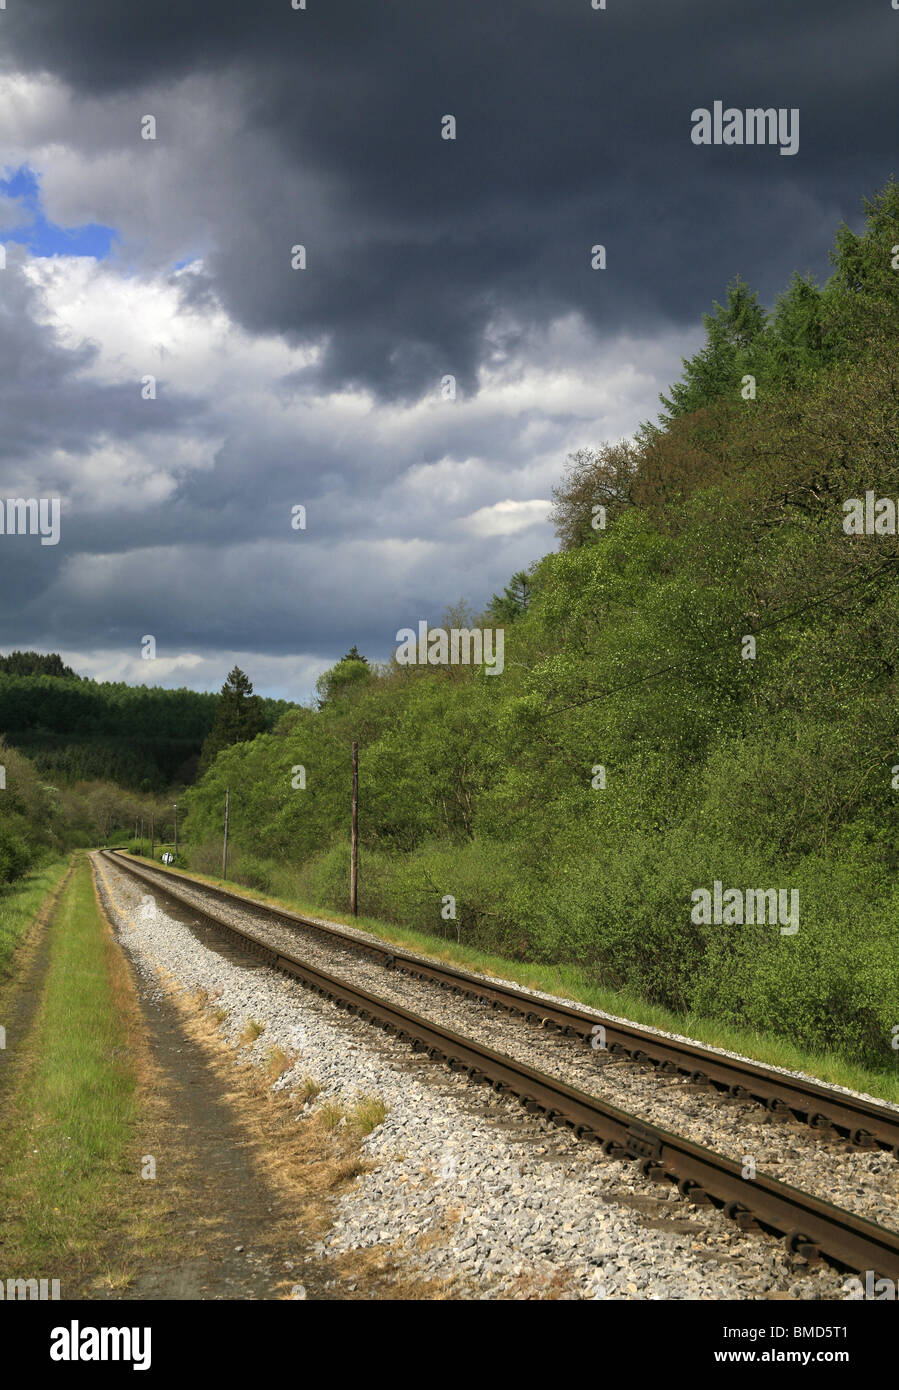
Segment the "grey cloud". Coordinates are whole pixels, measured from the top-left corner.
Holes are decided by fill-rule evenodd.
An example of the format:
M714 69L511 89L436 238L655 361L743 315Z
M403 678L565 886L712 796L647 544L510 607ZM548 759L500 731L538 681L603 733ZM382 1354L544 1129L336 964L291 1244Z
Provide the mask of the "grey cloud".
M797 264L826 274L832 210L857 219L860 196L885 180L893 164L892 79L884 54L895 33L889 12L810 0L788 6L769 0L736 12L710 0L675 6L655 0L637 7L611 4L606 12L536 0L510 6L476 0L424 7L409 0L386 7L350 0L293 11L288 5L197 4L173 17L115 0L73 9L61 0L10 11L8 32L18 60L57 73L81 91L116 98L136 85L212 73L237 74L243 93L242 124L274 153L265 188L235 146L230 215L214 226L205 280L185 292L215 292L248 329L328 345L321 364L309 374L322 389L361 383L384 399L413 400L446 370L473 391L489 325L504 309L527 327L576 308L603 333L666 322L690 323L738 270L769 299ZM801 154L787 162L768 149L696 149L689 140L690 111L719 97L731 103L799 106L801 113ZM309 270L290 271L286 251L297 240L308 244ZM609 248L609 270L590 272L587 251L598 240ZM440 140L439 118L451 111L460 124L456 143Z

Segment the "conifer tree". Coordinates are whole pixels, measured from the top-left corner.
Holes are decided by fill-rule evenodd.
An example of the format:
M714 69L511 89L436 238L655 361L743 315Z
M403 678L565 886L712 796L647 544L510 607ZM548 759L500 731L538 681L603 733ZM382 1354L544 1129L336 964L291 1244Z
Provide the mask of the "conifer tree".
M670 388L670 396L660 397L668 412L661 417L665 423L709 405L717 399L730 393L737 400L741 378L753 365L753 352L765 332L767 317L755 294L739 276L728 286L726 306L715 301L713 314L703 314L707 342L692 359L683 359L684 377Z
M488 614L497 622L512 622L529 607L531 595L531 577L525 570L514 573L508 586L504 586L503 596L494 594L488 607Z
M229 674L222 688L214 724L203 745L199 769L204 772L211 765L219 751L236 743L252 740L265 729L261 698L253 694L253 686L245 672L235 665Z

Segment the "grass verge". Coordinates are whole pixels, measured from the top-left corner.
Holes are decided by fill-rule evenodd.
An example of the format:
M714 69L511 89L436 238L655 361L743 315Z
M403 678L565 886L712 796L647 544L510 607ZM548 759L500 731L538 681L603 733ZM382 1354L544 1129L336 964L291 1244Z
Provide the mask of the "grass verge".
M6 1097L0 1164L0 1210L3 1214L1 1257L4 1277L60 1278L63 1297L75 1296L87 1275L95 1277L110 1249L134 1217L135 1172L129 1160L129 1142L136 1118L136 1078L128 1035L131 1000L127 969L98 910L88 861L82 855L52 917L41 1002L19 1055L12 1059L11 1094Z
M69 867L69 859L55 858L37 867L12 884L0 889L0 979L5 974L10 960L16 947L46 901L59 887Z

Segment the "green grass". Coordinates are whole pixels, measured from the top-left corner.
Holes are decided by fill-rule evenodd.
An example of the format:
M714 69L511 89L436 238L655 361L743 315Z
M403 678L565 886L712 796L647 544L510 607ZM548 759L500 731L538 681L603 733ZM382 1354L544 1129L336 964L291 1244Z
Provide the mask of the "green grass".
M638 1023L685 1035L706 1044L736 1052L765 1064L804 1072L819 1079L899 1103L899 1072L872 1070L832 1052L811 1052L776 1034L732 1027L695 1013L677 1014L626 992L595 985L581 968L572 964L547 965L514 961L444 938L362 916L357 918L333 913L326 918L338 925L351 925L411 951L485 975L494 976L570 999ZM277 898L233 882L195 872L196 879L243 893L250 898L311 916L323 917L321 910L293 898Z
M364 1136L369 1134L386 1119L389 1109L386 1104L380 1096L363 1094L356 1097L347 1117L351 1126Z
M0 977L1 979L16 947L46 898L59 886L69 865L69 859L54 858L34 868L20 879L0 890Z
M0 1153L0 1211L4 1212L3 1258L4 1276L62 1277L63 1297L73 1295L72 1283L92 1264L124 1218L123 1187L136 1181L138 1174L128 1175L127 1145L136 1114L136 1087L122 1008L123 986L108 931L98 912L89 865L82 856L50 924L50 952L42 999L16 1075L16 1092L3 1100L6 1110Z

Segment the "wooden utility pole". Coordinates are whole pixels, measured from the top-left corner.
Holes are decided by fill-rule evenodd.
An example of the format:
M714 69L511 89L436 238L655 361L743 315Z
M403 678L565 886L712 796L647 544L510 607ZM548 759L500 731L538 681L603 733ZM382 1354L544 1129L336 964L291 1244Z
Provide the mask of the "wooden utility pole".
M228 839L229 827L230 793L230 789L226 787L224 830L222 868L222 880L226 879Z
M177 857L178 847L177 811L177 803L173 803L174 819L174 856Z
M352 915L358 915L357 893L358 879L358 742L354 740L352 744L352 798L350 903Z
M155 813L152 813L150 819L150 828L151 846L150 857L155 860Z
M142 815L140 818L140 855L143 856L144 825L144 818Z

